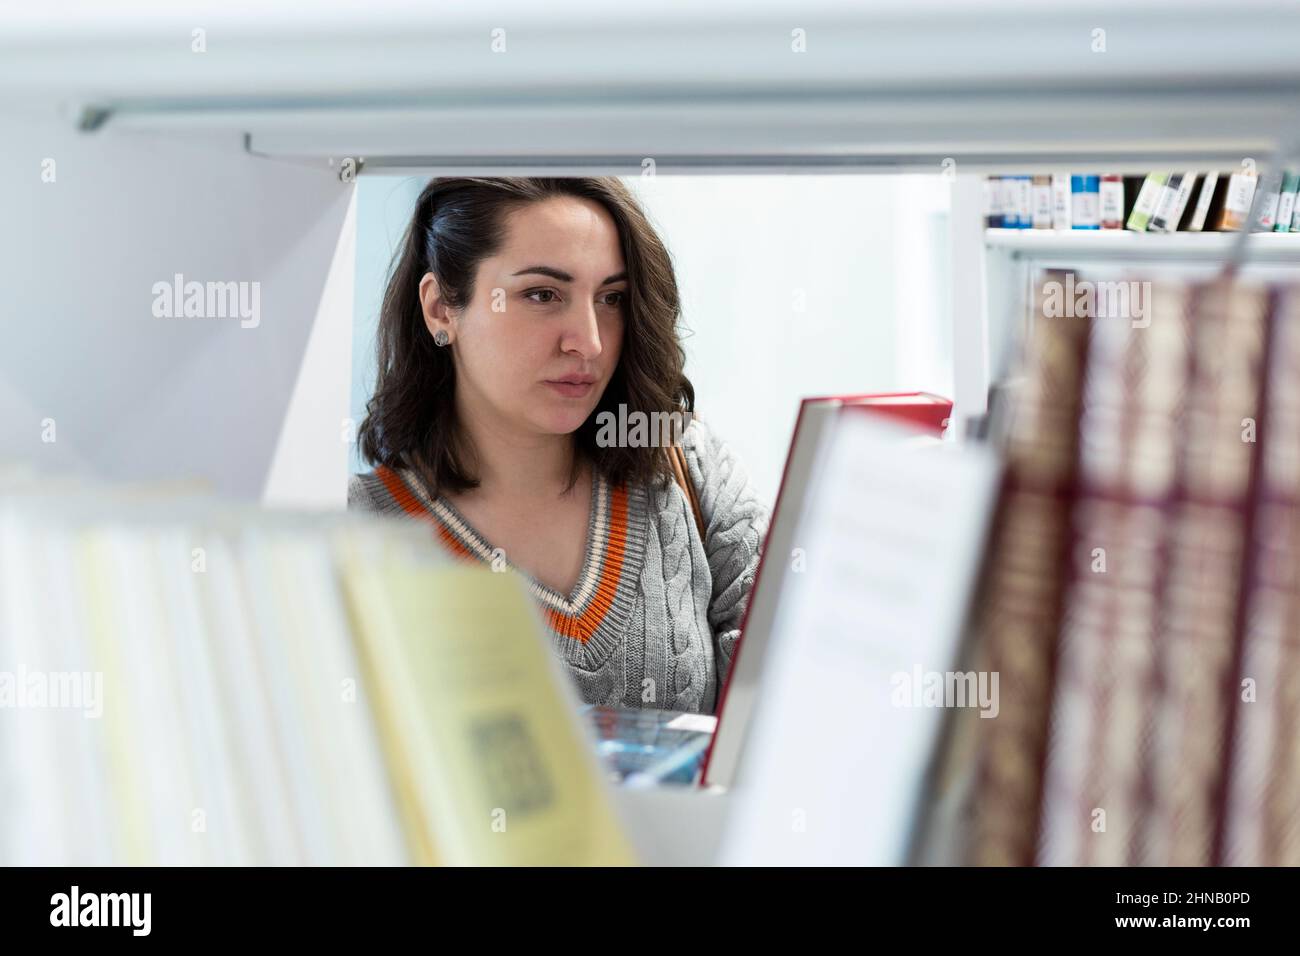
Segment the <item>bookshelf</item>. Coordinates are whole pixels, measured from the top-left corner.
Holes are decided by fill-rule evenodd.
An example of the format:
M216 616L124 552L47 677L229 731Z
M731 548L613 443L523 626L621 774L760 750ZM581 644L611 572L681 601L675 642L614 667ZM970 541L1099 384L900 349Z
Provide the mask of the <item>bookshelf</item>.
M1155 0L1095 3L1085 14L1057 5L917 0L903 9L857 9L826 3L786 10L725 3L705 16L683 0L621 11L618 20L595 26L585 3L502 7L505 45L495 57L489 27L470 9L420 10L388 0L377 0L359 11L327 6L308 19L236 10L208 19L214 53L198 61L186 41L194 25L186 14L87 10L74 25L37 12L0 13L0 80L32 115L55 116L84 135L65 155L93 157L107 175L137 177L78 210L88 228L115 228L121 214L110 198L156 184L157 170L212 164L211 183L227 183L229 207L247 213L274 196L281 222L313 222L329 202L337 220L322 220L318 261L328 264L346 209L320 173L354 157L370 172L584 175L642 173L649 158L659 173L952 173L950 261L953 304L955 416L968 419L984 413L989 385L999 379L1028 293L1030 272L1053 263L1123 266L1140 260L1182 272L1213 271L1230 252L1235 236L990 233L982 227L983 174L1061 169L1229 168L1251 155L1263 166L1288 149L1285 131L1299 129L1300 63L1294 55L1300 7L1271 0L1193 0L1173 8ZM1245 247L1250 268L1291 271L1300 265L1300 243L1292 236L1251 236ZM204 261L215 274L230 274L250 230L204 230ZM643 810L647 830L683 812L675 805ZM313 446L332 456L340 447L333 422ZM297 275L280 299L316 301L295 288L311 284ZM314 353L303 364L309 374L323 367ZM291 237L276 237L270 247L292 247ZM664 839L687 831L665 824ZM83 38L96 32L92 56ZM318 279L314 261L301 274Z
M980 244L967 253L982 271L985 294L981 328L989 363L982 368L967 359L966 386L973 392L982 380L984 389L998 386L1010 372L1017 344L1027 335L1031 318L1030 299L1035 278L1044 269L1087 269L1091 274L1117 277L1141 272L1148 277L1209 278L1220 272L1242 238L1238 233L1218 232L1156 234L1117 230L1046 230L981 228ZM1300 234L1259 233L1246 235L1242 253L1242 274L1270 280L1300 280ZM954 321L970 323L971 317L954 315Z
M750 5L728 0L706 12L686 0L627 10L595 24L585 3L561 0L542 11L518 2L498 5L494 24L469 9L423 9L393 0L378 0L359 10L328 4L310 17L266 18L252 8L213 12L207 31L221 37L220 54L197 59L186 42L194 26L182 12L86 10L75 26L31 14L0 20L0 78L22 93L25 105L59 111L69 123L101 135L124 129L215 135L212 146L283 158L365 157L371 169L608 170L625 174L651 156L663 170L928 170L953 157L961 169L1202 166L1267 155L1296 109L1300 80L1293 38L1300 30L1300 7L1277 0L1194 0L1179 5L1176 18L1160 0L1099 0L1081 12L1070 5L922 0L904 5ZM102 24L94 58L85 56L78 37ZM383 55L358 56L358 45Z

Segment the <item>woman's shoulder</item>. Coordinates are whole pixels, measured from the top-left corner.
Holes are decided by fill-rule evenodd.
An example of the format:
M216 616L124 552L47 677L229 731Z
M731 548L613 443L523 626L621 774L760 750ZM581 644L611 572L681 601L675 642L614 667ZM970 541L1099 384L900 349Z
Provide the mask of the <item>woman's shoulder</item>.
M681 432L680 444L688 461L698 467L701 472L712 471L718 462L731 456L731 450L712 427L694 414L690 414L689 420Z
M734 448L720 436L716 428L698 417L693 416L682 433L680 442L699 496L705 508L710 510L717 504L724 508L738 506L743 502L764 510L763 505L756 500L747 470Z
M365 511L374 510L375 497L374 492L374 486L378 478L373 470L368 472L351 475L348 482L347 495L347 509L354 511Z
M397 504L380 469L374 469L370 471L352 475L348 482L347 508L351 511L376 512L386 512L395 510Z

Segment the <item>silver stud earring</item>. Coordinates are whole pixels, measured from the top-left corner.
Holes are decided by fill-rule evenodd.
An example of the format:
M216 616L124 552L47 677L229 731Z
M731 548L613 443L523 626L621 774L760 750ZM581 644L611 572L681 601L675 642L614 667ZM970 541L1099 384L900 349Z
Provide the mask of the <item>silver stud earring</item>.
M440 347L444 347L449 344L450 337L447 331L442 329L440 329L434 333L433 339L436 345Z

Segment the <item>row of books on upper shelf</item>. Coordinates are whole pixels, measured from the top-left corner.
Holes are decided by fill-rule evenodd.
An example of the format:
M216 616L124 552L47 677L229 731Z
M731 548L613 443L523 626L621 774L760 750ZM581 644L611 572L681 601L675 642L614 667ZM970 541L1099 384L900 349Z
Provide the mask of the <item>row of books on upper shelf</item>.
M979 864L1118 865L1300 865L1300 652L1300 288L1228 281L1147 283L1142 321L1123 315L1058 310L1060 292L1089 278L1047 271L1038 282L1028 359L1005 420L1007 469L970 626L972 667L1001 675L1001 709L996 721L961 715L951 734L937 806L946 807L947 832L967 844L960 858Z
M569 679L556 666L525 585L516 576L450 563L425 526L357 514L268 512L186 492L117 488L0 471L0 819L0 865L582 864L630 862L632 850L615 818L591 732L582 723Z
M1275 172L1259 178L1251 165L1232 172L1153 172L1144 176L1047 174L1031 176L994 176L986 178L986 227L994 228L1053 230L1122 230L1157 233L1223 231L1291 233L1300 232L1296 203L1300 175L1293 171Z

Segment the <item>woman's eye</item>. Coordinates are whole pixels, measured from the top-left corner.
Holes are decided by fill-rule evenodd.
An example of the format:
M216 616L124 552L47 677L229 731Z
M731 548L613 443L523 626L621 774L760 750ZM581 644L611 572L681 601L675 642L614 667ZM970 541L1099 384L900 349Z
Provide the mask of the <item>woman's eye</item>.
M626 294L621 291L607 294L605 298L605 304L612 306L622 306L625 295ZM612 296L613 301L609 301Z
M537 289L524 293L524 296L540 304L549 304L556 300L556 294L554 290L548 289ZM543 299L533 298L537 296L546 296L550 298Z

